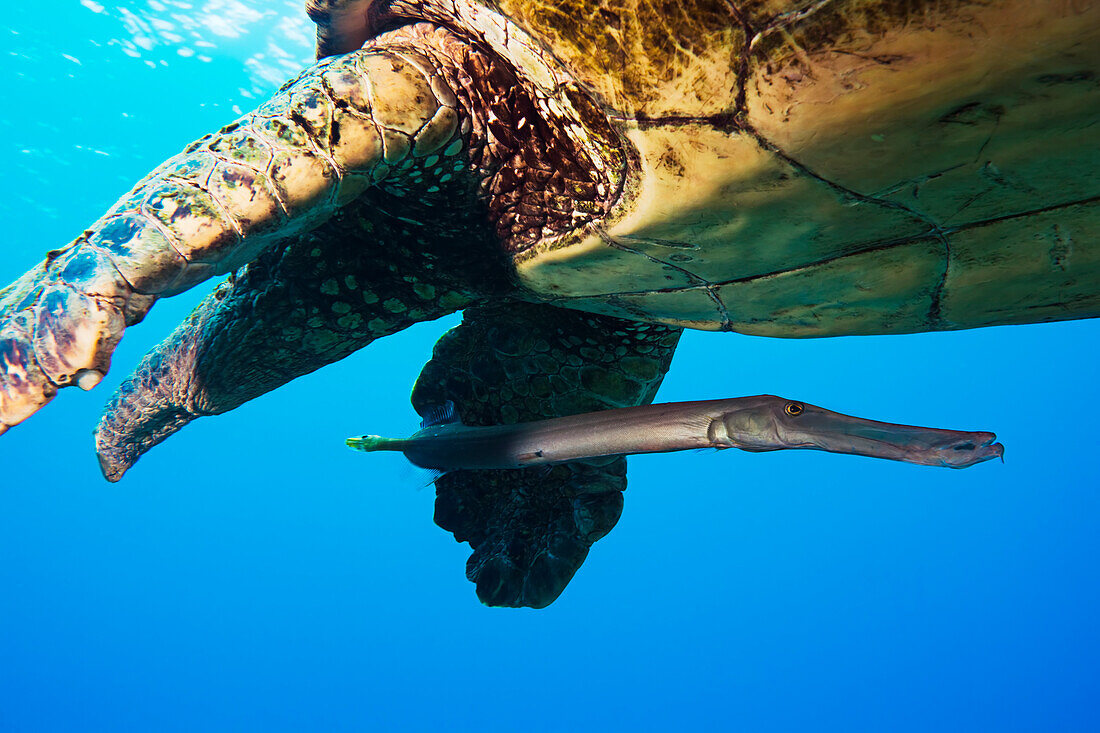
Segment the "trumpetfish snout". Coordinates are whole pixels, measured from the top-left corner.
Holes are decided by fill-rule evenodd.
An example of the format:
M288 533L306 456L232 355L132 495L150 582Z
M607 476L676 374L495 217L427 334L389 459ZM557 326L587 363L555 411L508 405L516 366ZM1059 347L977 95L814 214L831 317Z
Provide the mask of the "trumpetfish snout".
M923 465L963 468L995 458L1003 458L1003 445L996 443L996 434L984 431L957 431L880 422L843 414L796 401L785 401L781 412L777 403L771 406L771 415L762 419L774 425L774 432L766 431L758 420L769 411L735 410L725 414L724 421L734 447L750 450L771 450L804 448L887 459Z
M676 451L703 448L736 448L753 452L789 449L810 449L880 458L923 465L963 468L1004 455L994 433L981 431L956 431L879 422L833 412L813 405L769 395L717 400L656 404L594 412L526 423L483 427L464 426L455 419L453 405L424 420L421 429L405 440L366 435L346 440L348 446L361 451L401 451L414 465L439 470L476 469L504 469L569 462L607 456Z

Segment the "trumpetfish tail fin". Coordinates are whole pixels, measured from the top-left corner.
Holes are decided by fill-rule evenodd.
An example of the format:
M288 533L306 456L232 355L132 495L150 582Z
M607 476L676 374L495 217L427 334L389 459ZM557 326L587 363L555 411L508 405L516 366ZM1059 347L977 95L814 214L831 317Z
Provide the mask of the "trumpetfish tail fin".
M388 451L403 452L409 445L409 439L393 439L375 435L364 435L346 439L346 443L350 448L365 452ZM461 423L453 401L448 400L440 404L431 406L425 409L421 415L422 419L420 426L421 430L428 428ZM440 471L432 477L432 482L444 472Z
M393 439L375 435L363 435L346 439L347 446L353 449L365 452L386 451L403 451L406 445L406 441L402 439Z

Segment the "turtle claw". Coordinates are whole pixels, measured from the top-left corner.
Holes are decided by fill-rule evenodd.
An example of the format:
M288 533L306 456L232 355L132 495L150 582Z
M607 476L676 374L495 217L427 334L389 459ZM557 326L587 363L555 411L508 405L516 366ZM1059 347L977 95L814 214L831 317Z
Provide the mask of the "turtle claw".
M27 337L9 325L0 330L0 435L28 418L54 398L58 387L46 377L35 358L33 347Z
M86 391L92 389L101 382L109 366L110 355L122 331L122 317L118 311L93 313L74 306L73 317L57 312L41 314L31 331L21 329L10 323L0 329L0 428L0 434L30 417L54 398L60 388L75 385Z
M25 420L51 401L60 388L76 384L86 390L94 388L108 371L111 355L125 328L131 291L114 267L99 252L77 245L53 255L49 263L29 272L12 286L0 292L0 419L1 433Z
M89 391L93 389L101 382L105 375L97 370L93 369L84 369L77 373L75 379L75 383L82 391Z

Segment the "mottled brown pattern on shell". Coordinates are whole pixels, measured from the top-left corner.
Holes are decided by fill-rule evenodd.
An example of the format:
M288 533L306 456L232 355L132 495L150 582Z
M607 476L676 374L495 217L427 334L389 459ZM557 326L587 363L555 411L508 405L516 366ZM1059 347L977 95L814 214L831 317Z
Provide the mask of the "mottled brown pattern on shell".
M543 43L581 85L590 90L616 115L653 117L722 115L732 112L736 96L736 78L746 34L727 0L691 0L682 3L665 0L498 0L492 5Z
M972 12L997 6L996 0L830 0L826 2L746 3L746 10L759 25L755 30L761 35L752 42L754 61L766 59L772 63L782 64L817 51L828 50L845 51L847 45L866 37L880 37L889 33L901 33L918 28L935 28L943 24L964 25L972 16Z
M1061 318L1087 317L1094 308L1079 292L1090 289L1088 257L1064 263L1071 271L1033 269L1045 310L981 307L982 303L1030 301L1026 293L1007 297L996 288L1000 274L973 269L965 279L949 276L956 229L1011 214L1017 221L998 225L1003 238L1016 231L1029 259L1044 260L1028 219L1059 206L1058 225L1076 243L1093 227L1091 217L1072 208L1097 197L1097 94L1096 13L1089 4L970 0L887 2L834 0L809 2L732 2L729 10L752 34L751 55L743 57L746 104L733 115L696 116L686 107L659 118L616 119L624 132L667 130L670 155L642 163L670 183L657 192L671 215L642 221L615 219L640 199L653 211L652 191L637 184L590 237L537 245L517 260L523 283L547 298L562 292L594 297L564 301L572 306L698 328L721 328L791 336L943 330L961 323L1050 319L1063 306ZM817 195L784 198L756 188L760 178L744 158L765 157ZM704 140L699 128L711 135L743 137L752 152L691 176L692 163L716 160L723 149ZM960 61L921 75L937 61L919 53L931 43ZM905 264L904 276L864 270L871 262ZM946 299L967 303L975 311L945 318ZM744 221L773 222L776 236L762 236ZM1075 18L1068 33L1049 31L1051 18ZM967 77L968 69L989 63L995 71L975 81ZM739 266L749 259L771 264L750 273ZM835 111L848 94L861 101L840 114ZM807 231L831 227L841 236L817 237ZM998 58L1017 59L1021 73L996 63ZM759 289L769 290L767 299L738 297ZM951 294L952 284L966 281L970 292ZM819 199L835 201L841 208L814 207ZM796 290L774 288L775 283L798 281ZM1066 278L1075 281L1076 295L1066 295ZM737 200L746 189L760 200Z
M731 5L740 19L748 26L752 33L758 33L770 27L781 25L804 14L811 13L820 5L831 0L732 0Z

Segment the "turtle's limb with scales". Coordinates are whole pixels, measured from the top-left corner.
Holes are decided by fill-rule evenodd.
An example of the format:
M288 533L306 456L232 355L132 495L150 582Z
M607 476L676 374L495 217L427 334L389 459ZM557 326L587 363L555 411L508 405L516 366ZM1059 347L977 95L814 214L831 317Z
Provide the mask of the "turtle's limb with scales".
M198 141L151 173L70 245L49 253L45 261L0 295L0 433L21 422L53 398L59 388L76 384L88 390L96 385L109 368L111 353L128 325L138 323L157 299L174 295L216 275L232 271L265 251L279 247L324 223L369 188L388 181L429 186L425 160L445 148L461 148L462 133L453 95L437 94L423 72L391 51L374 47L313 66L256 111Z
M380 35L361 50L319 62L254 112L194 144L150 174L85 233L0 294L0 433L24 420L53 398L59 388L75 383L88 390L102 379L124 327L138 323L155 301L252 262L270 268L279 258L257 261L266 251L281 251L314 234L323 259L332 237L349 236L366 243L375 228L386 229L409 252L423 256L402 264L400 253L374 252L374 260L401 278L433 280L432 268L466 280L468 290L498 293L508 252L548 233L571 230L603 211L616 186L602 183L623 160L592 162L607 146L592 145L564 104L538 104L507 64L482 45L425 22ZM449 262L432 262L433 227L444 233L467 227ZM464 304L453 301L423 308L420 321ZM522 115L523 124L501 125L500 116ZM393 331L386 324L373 337Z
M670 364L681 330L528 303L497 303L465 310L463 323L441 338L413 389L413 405L422 414L450 400L458 416L466 426L506 424L651 403ZM473 547L466 575L476 586L478 596L486 605L544 607L556 599L584 561L592 544L612 530L620 515L626 483L626 457L615 457L550 466L509 470L455 470L437 478L436 523Z

